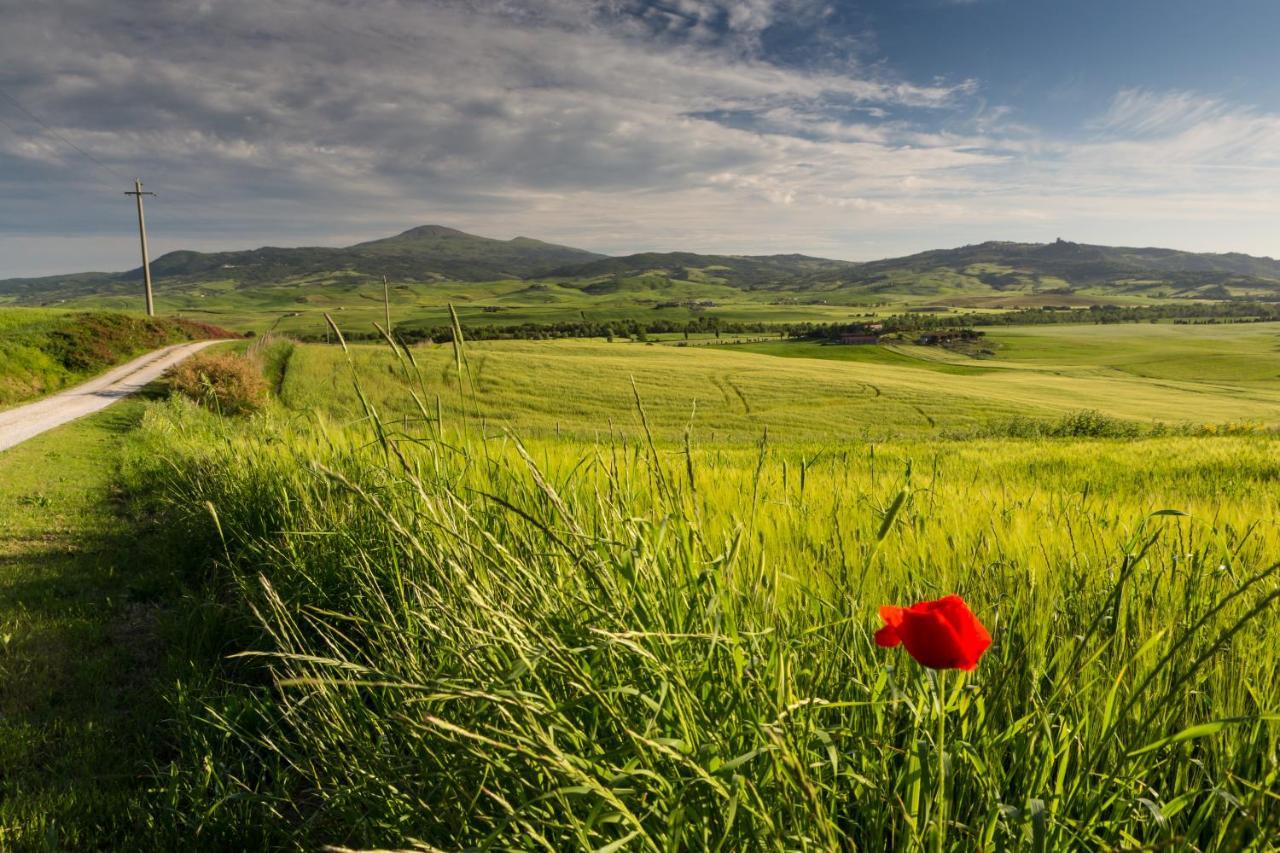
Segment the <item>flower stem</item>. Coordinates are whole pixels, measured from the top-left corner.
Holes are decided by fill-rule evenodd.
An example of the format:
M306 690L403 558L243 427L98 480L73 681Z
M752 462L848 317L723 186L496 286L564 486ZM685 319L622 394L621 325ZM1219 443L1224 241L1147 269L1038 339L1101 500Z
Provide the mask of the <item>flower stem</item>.
M945 846L948 804L947 791L947 764L945 752L946 730L946 717L945 670L939 670L934 683L935 693L935 749L937 761L936 782L937 799L936 810L936 818L933 847L936 853L943 853Z

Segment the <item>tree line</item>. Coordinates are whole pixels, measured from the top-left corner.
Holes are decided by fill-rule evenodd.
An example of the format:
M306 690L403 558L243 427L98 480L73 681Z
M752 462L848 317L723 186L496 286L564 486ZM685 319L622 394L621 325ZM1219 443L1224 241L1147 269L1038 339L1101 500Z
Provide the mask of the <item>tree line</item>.
M1181 324L1260 322L1280 320L1280 304L1274 302L1226 302L1132 306L1094 305L1080 308L1054 307L1027 308L1000 313L937 314L917 312L895 314L876 319L877 332L884 334L913 334L979 327L1055 324L1108 324L1154 322L1166 319ZM472 340L542 340L580 338L627 339L641 342L656 334L712 335L773 334L782 338L816 340L838 339L841 335L868 331L870 320L828 323L747 321L729 320L709 314L689 319L650 319L628 318L605 320L576 319L548 323L488 324L462 324L464 338ZM428 342L445 343L454 339L450 324L428 325L397 324L394 335L407 344ZM352 330L343 332L349 340L378 340L381 333ZM325 340L324 332L299 335L302 340Z

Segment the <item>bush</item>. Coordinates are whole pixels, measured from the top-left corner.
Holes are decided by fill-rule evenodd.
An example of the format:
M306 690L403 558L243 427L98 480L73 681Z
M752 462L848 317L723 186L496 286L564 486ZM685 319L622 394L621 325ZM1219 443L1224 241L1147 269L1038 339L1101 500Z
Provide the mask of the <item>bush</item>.
M1133 438L1140 434L1141 430L1139 424L1108 416L1092 409L1070 413L1048 427L1047 434L1053 437L1073 437Z
M177 392L223 414L246 414L260 409L266 401L267 387L259 365L251 359L231 353L202 353L179 364L169 372L170 393Z

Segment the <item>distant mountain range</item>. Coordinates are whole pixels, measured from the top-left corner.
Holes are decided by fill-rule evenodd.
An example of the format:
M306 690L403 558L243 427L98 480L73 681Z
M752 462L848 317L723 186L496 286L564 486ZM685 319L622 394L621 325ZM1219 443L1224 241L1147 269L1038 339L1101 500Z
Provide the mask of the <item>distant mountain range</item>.
M977 298L1011 292L1071 295L1081 291L1209 298L1280 298L1280 261L1240 254L1206 254L1154 248L1128 248L1081 244L1061 240L1047 244L992 242L862 263L797 255L710 255L681 252L647 253L613 257L524 237L507 240L484 238L441 226L427 225L391 237L342 248L275 248L209 253L177 250L152 261L152 276L175 286L212 286L242 290L285 281L321 285L329 281L350 282L386 276L394 281L411 282L541 279L562 282L594 294L630 277L659 276L677 290L681 281L718 284L745 290L770 290L813 293L836 292L867 297L877 294L948 295L972 293ZM49 304L91 296L134 293L141 269L120 273L87 273L0 281L0 300L24 304Z
M207 253L184 250L171 252L151 261L153 279L176 279L188 283L235 282L237 286L246 287L287 279L345 273L398 280L427 281L444 279L474 281L532 277L555 268L599 260L607 256L524 237L505 241L476 236L443 226L429 225L411 229L392 237L341 248L315 247L284 248L266 247L250 250ZM0 280L0 296L11 295L24 302L131 291L142 277L141 267L123 273L84 273L62 276Z

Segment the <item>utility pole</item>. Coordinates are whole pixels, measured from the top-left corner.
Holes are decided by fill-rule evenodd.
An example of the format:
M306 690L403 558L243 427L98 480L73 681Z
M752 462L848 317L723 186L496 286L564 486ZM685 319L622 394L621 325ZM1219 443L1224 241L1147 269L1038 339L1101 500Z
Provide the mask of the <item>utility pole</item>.
M385 331L389 337L391 334L390 305L388 282L386 275L382 275L382 280L384 288Z
M152 286L152 281L149 266L148 246L142 196L147 195L156 195L152 192L143 192L141 179L135 179L135 190L123 193L134 196L136 200L141 247L142 263L145 284L146 312L148 316L155 316Z

